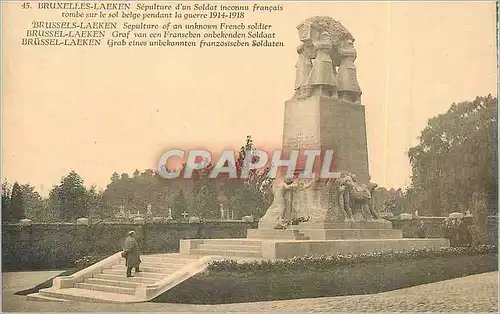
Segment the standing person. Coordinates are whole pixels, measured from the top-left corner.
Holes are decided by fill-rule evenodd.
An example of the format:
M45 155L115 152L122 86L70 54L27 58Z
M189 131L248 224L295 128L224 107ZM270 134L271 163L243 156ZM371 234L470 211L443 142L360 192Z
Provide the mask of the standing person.
M135 268L135 273L140 272L139 265L141 262L139 254L139 249L135 231L129 231L128 235L124 243L124 251L126 260L127 274L126 272L127 277L133 277L131 273L133 268Z

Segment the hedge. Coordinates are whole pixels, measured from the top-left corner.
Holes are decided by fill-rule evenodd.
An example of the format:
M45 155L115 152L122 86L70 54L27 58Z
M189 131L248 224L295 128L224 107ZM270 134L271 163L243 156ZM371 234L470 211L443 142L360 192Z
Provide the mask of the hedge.
M498 257L496 247L485 247L430 250L413 250L402 252L390 252L371 254L328 256L316 258L310 257L296 258L282 261L245 263L239 264L234 261L213 262L208 271L199 274L154 299L153 302L165 303L212 304L253 302L353 295L378 293L480 273L498 270Z
M470 256L494 253L498 253L498 247L495 245L481 245L479 246L457 247L445 247L438 249L421 248L417 249L399 250L388 250L380 252L355 254L345 254L296 257L289 259L271 261L267 260L248 262L243 263L228 259L220 261L214 261L209 264L207 270L216 272L251 273L258 272L276 272L306 269L329 269L337 266L361 263L389 263L395 261L412 260L430 258L441 258L457 256Z

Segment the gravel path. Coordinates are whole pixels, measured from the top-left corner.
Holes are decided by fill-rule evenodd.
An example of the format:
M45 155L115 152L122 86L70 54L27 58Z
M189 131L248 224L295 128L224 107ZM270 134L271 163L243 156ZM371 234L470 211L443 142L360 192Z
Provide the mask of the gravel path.
M133 312L137 311L148 312L192 312L196 311L215 312L266 312L270 311L279 312L287 311L302 312L406 312L410 311L455 312L498 312L498 272L494 272L475 275L376 294L339 297L333 297L278 301L216 305L192 305L176 304L142 303L129 305L121 304L105 304L74 302L61 303L28 301L25 297L12 295L14 292L32 287L44 280L53 277L53 273L47 273L25 272L21 273L3 273L3 287L2 310L8 312L28 312L37 311L52 312L59 311L98 312Z

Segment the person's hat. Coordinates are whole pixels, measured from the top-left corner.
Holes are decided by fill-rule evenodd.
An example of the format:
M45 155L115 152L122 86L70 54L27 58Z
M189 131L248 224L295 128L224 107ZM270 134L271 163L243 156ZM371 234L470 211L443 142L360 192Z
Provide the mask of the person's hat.
M134 232L136 231L132 230L128 232L128 235L132 235L136 233Z

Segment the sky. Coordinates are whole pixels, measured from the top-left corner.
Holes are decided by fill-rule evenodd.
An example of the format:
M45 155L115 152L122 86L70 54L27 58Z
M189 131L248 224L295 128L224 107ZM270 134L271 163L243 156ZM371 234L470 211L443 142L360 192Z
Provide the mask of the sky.
M445 112L453 102L472 100L477 96L496 95L497 75L495 36L495 2L325 2L265 3L284 6L283 12L249 14L244 22L257 21L272 24L277 38L285 43L283 48L119 48L97 47L75 48L20 46L20 40L31 20L58 20L58 14L50 11L22 10L19 3L2 3L2 91L2 177L10 182L31 183L43 195L47 195L52 186L72 170L82 175L87 186L94 185L105 189L113 172L132 174L137 169L155 168L160 154L171 148L208 148L213 151L242 146L247 135L252 135L255 144L261 147L280 148L282 139L284 102L292 97L295 77L296 47L299 43L296 27L302 20L314 15L328 15L339 21L353 34L358 55L356 62L359 85L363 91L362 100L365 107L370 171L373 181L386 188L397 188L408 186L411 171L406 153L410 147L418 144L418 138L429 118Z

